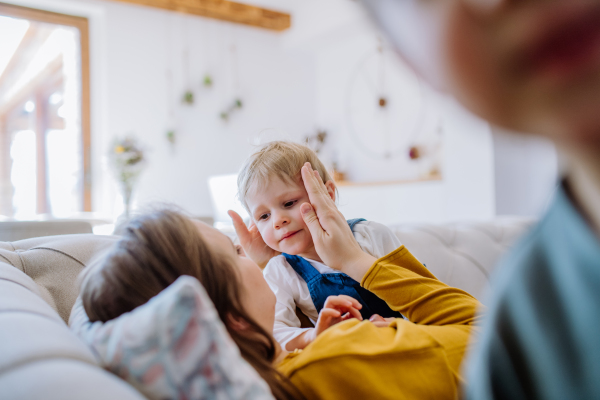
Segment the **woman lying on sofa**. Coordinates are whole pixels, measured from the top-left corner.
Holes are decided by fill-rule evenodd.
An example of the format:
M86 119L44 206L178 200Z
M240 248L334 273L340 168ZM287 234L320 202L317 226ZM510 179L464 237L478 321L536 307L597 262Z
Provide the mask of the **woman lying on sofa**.
M315 341L302 351L286 353L271 336L274 321L275 297L255 263L241 254L228 237L207 225L193 221L174 211L161 211L140 217L129 224L123 237L112 250L84 279L81 296L90 321L110 321L143 305L185 274L197 278L214 304L217 314L243 357L269 385L273 396L279 399L310 398L375 398L455 399L462 379L460 365L476 321L477 300L461 290L449 287L438 280L403 246L378 260L363 252L356 242L343 216L339 213L321 181L307 164L301 170L311 203L302 204L302 212L320 257L329 265L348 274L409 319L360 321L359 302L343 295L329 298L319 318L327 318L332 326L320 333Z

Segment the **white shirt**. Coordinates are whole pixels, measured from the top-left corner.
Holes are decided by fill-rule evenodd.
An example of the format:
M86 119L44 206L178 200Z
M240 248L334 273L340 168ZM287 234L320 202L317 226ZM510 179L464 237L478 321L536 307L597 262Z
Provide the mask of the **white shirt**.
M288 342L310 328L300 328L301 323L295 312L297 306L314 324L318 318L318 313L312 299L306 282L294 270L282 254L271 259L263 271L264 277L277 298L273 336L284 348ZM353 234L362 250L377 258L381 258L401 246L401 243L389 228L382 224L370 221L363 221L355 224ZM320 274L333 273L341 273L335 270L320 262L314 260L306 259Z

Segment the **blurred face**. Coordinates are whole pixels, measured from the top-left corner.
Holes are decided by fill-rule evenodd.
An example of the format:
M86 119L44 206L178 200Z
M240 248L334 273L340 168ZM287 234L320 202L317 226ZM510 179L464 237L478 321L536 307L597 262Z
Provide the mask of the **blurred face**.
M600 0L364 0L403 57L418 71L436 87L449 91L474 112L494 123L517 131L541 133L569 146L593 146L600 149Z
M250 259L246 257L241 246L234 245L230 238L211 226L198 221L192 221L195 223L203 237L209 244L213 250L219 252L222 257L230 258L240 273L241 292L241 298L245 311L264 329L269 333L273 332L276 299L274 294L264 279L261 269Z
M303 219L300 210L301 203L309 202L308 193L301 181L286 182L277 177L272 177L267 184L254 191L248 196L247 201L251 216L266 244L274 250L293 255L298 255L319 261L310 232ZM335 188L332 181L328 181L326 185L331 196L335 200Z

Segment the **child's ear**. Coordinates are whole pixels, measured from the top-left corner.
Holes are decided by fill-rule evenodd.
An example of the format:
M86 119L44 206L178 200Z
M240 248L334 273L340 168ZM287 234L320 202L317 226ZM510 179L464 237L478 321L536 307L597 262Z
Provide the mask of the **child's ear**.
M335 202L336 198L336 189L335 185L333 181L330 180L325 183L325 185L326 187L329 195L334 202Z

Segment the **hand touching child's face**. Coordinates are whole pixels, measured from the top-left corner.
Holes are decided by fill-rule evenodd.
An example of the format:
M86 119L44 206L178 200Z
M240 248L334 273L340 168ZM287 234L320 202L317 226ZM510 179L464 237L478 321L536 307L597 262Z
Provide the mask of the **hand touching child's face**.
M374 5L377 18L403 56L424 76L437 87L449 91L474 112L496 124L519 131L545 134L559 141L582 146L600 146L600 0L363 0L368 4Z
M274 175L265 185L252 191L247 198L247 202L252 220L256 225L265 243L274 250L294 255L300 255L311 259L320 260L315 250L311 235L301 215L300 208L301 204L309 201L308 195L304 186L301 181L285 182ZM327 181L326 186L332 198L335 199L335 188L333 182Z

